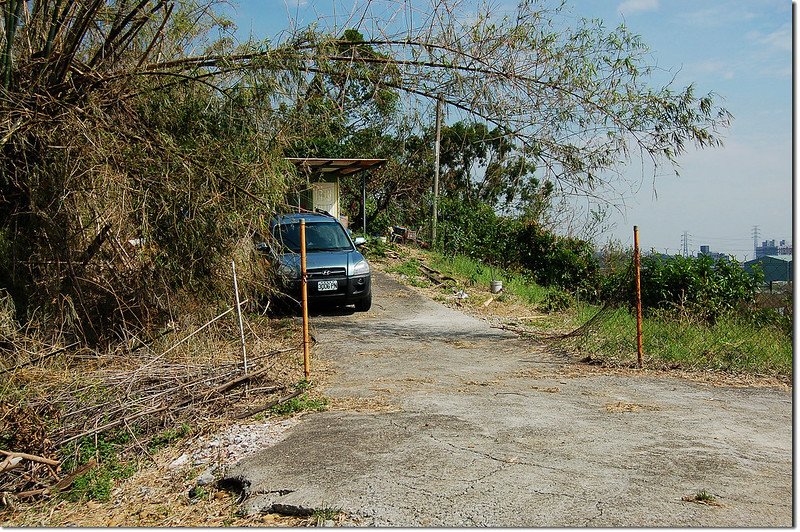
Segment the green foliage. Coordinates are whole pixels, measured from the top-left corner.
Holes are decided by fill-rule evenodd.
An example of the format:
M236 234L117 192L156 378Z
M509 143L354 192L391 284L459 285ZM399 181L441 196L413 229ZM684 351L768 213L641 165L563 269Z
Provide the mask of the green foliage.
M414 286L428 286L427 282L421 279L420 263L418 259L412 258L401 263L390 267L388 271L402 275L408 278L408 282Z
M736 260L715 260L707 256L692 257L651 255L642 258L641 288L643 308L672 308L677 307L702 318L713 321L723 314L744 305L751 305L761 281L758 275L751 275L741 268Z
M278 415L289 415L300 412L311 411L325 411L328 407L328 401L324 398L310 398L306 393L282 403L274 406L270 409L271 413Z
M590 298L596 297L599 280L599 266L594 254L593 246L588 242L579 239L559 236L546 230L535 222L527 222L518 233L516 249L519 253L519 265L534 272L539 283L545 286L557 286L577 293Z
M315 509L312 514L312 518L313 518L316 525L320 526L327 521L331 520L335 520L344 511L340 508L337 508L325 506L321 508Z
M191 433L191 429L190 425L184 423L177 427L165 429L160 433L152 437L148 445L148 449L151 453L155 452L180 440Z
M378 238L370 237L364 246L360 250L368 259L375 258L382 258L386 256L386 252L389 247L388 243L382 241Z
M137 471L136 464L122 459L122 452L132 439L131 435L126 431L118 431L103 435L99 435L96 440L92 437L87 437L69 445L62 451L66 457L62 466L66 471L72 471L94 459L97 461L97 465L76 479L69 490L62 493L62 497L70 501L95 500L103 502L109 500L115 481L127 479Z
M539 304L538 308L545 313L559 312L564 311L572 307L575 303L574 298L569 294L560 290L554 290L550 289L547 293L543 301Z
M705 490L701 490L695 494L694 499L701 502L711 502L715 501L715 497L711 494Z
M532 273L538 284L545 286L555 286L593 297L599 284L599 267L590 243L576 239L558 236L546 230L534 221L523 219L498 216L490 206L484 203L471 204L460 200L443 199L440 208L441 217L437 234L437 244L442 251L448 254L463 255L498 265L521 268Z
M101 502L109 502L115 482L129 478L136 472L137 468L135 464L123 464L112 461L101 465L76 478L70 489L62 494L64 499L74 502L89 500L95 500Z

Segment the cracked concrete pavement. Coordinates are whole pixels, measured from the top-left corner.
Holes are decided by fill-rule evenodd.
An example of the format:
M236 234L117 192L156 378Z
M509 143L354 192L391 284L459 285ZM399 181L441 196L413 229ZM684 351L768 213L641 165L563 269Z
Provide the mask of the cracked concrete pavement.
M242 487L245 511L309 512L315 509L339 509L352 515L351 524L412 527L524 526L529 527L792 526L792 392L781 389L718 387L672 378L584 371L573 361L434 302L376 271L374 278L375 301L371 312L313 317L317 342L312 355L335 368L324 392L335 406L329 411L305 416L282 442L246 457L227 472L225 481ZM683 501L703 490L714 496L717 506ZM379 405L357 409L335 405Z

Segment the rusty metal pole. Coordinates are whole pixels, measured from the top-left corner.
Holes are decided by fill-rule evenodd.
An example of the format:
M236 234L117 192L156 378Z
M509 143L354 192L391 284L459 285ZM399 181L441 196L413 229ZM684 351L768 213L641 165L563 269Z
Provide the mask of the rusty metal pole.
M309 334L308 319L307 276L306 261L306 228L305 219L301 219L300 224L300 244L301 266L301 291L303 324L303 343L304 365L304 374L307 382L310 376Z
M641 276L640 272L641 266L638 226L634 226L634 256L635 278L637 317L637 352L638 368L643 368L642 310L641 281Z
M436 128L434 174L433 197L433 204L431 238L431 249L435 248L436 244L437 231L438 209L439 182L440 168L440 154L441 134L442 102L441 95L437 95L436 114Z

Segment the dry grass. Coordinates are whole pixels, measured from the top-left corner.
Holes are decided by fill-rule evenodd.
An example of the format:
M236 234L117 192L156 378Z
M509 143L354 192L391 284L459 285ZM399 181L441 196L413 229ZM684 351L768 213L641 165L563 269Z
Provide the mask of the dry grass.
M247 329L249 373L259 376L237 384L237 380L244 375L241 347L236 326L221 320L192 337L188 336L207 320L186 318L176 326L177 331L135 352L125 353L121 347L110 353L69 350L33 364L8 371L0 384L0 448L63 461L73 456L72 468L87 459L80 447L68 442L85 433L88 448L113 448L111 460L149 470L149 457L155 448L154 438L162 438L176 427L190 427L193 435L216 431L233 416L292 393L293 385L303 380L302 363L298 354L298 331L288 330L279 323L250 316ZM51 468L25 461L22 468L0 474L0 489L6 501L15 501L15 493L48 487L71 471ZM39 503L50 512L70 512L73 504L56 499ZM155 521L154 513L141 523L168 524L172 511ZM26 508L43 519L50 519L37 511L37 504L25 504ZM34 354L18 355L13 362L36 359ZM119 423L96 435L92 432L110 423ZM31 500L16 500L18 505ZM80 505L73 510L80 514Z
M343 411L363 413L379 413L398 412L402 410L395 404L383 396L372 397L345 397L329 399L330 409L336 411Z
M633 412L648 411L657 411L661 409L658 406L633 403L629 403L622 401L615 402L604 405L604 409L608 412L613 413Z
M82 503L74 503L56 499L34 504L19 504L14 508L3 511L0 516L5 526L22 527L198 527L247 526L306 526L312 523L312 517L300 518L268 514L248 516L238 514L237 496L216 489L212 485L204 486L200 494L191 499L188 492L197 484L192 477L193 471L171 471L167 466L172 457L168 451L156 458L158 463L139 472L115 489L111 500L107 502L90 501Z

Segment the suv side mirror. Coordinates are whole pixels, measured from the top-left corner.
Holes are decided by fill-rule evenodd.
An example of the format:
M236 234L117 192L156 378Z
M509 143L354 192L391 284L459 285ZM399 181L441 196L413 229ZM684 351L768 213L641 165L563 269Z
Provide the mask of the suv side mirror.
M365 244L366 242L366 238L359 236L354 239L354 243L356 246L360 246Z

